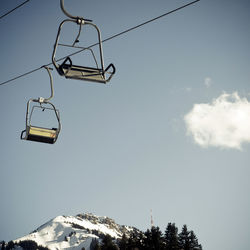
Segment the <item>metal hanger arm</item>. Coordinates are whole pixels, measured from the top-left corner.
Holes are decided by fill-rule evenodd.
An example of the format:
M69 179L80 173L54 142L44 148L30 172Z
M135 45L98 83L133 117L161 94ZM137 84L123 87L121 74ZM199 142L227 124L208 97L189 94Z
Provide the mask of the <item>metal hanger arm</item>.
M50 97L46 98L43 98L43 99L39 101L40 103L40 101L45 103L52 99L54 96L53 80L50 70L50 69L52 69L47 66L43 66L47 71L49 75L50 79L50 83L51 93ZM38 98L41 99L41 98L42 97Z
M74 16L70 14L70 13L65 10L64 5L64 0L60 0L60 5L61 9L66 16L70 18L78 21L79 19L82 20L92 22L92 20L86 19L85 19L82 17Z

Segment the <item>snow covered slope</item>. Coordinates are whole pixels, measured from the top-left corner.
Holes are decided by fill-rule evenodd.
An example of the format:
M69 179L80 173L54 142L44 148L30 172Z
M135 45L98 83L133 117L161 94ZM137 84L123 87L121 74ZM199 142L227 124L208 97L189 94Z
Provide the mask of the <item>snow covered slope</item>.
M107 217L102 217L87 213L83 214L80 214L76 216L59 216L51 220L38 228L33 232L28 235L18 239L14 241L16 242L28 240L34 241L39 245L46 247L52 250L61 249L73 249L80 250L84 247L86 250L90 250L90 245L93 239L101 240L104 235L109 234L112 238L117 239L121 238L124 233L128 235L133 231L139 231L135 228L126 226L121 226L117 224L111 219Z

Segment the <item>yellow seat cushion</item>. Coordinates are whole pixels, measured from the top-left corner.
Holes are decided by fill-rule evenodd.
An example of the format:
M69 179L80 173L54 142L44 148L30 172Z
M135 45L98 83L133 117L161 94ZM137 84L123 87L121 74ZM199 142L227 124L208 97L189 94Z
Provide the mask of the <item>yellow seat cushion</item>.
M36 127L30 126L29 133L31 135L41 136L45 137L54 138L56 137L56 133L57 131L53 129L49 129Z

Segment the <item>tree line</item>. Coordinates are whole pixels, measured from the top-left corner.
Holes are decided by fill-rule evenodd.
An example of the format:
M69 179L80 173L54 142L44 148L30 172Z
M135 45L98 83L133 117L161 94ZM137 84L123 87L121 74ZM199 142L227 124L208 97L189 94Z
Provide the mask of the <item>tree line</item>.
M124 234L120 240L114 240L110 235L106 235L102 240L101 243L96 239L93 240L90 247L91 250L202 250L202 247L193 231L188 231L186 224L182 227L182 231L178 234L178 229L174 223L169 223L166 228L165 232L163 234L159 228L160 227L153 227L145 232L133 232L129 237Z
M46 247L45 247L38 245L37 244L35 241L29 240L23 240L25 241L15 242L11 241L7 242L4 241L0 242L0 249L3 250L9 250L18 249L18 247L20 247L25 250L50 250Z

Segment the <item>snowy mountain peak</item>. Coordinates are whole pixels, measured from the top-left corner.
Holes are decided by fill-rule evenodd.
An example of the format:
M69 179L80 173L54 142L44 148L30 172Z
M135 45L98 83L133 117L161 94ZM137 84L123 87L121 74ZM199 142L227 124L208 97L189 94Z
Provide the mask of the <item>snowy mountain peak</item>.
M84 213L76 216L58 216L39 227L34 231L28 235L18 239L14 241L16 242L28 240L34 241L39 245L46 247L52 250L61 249L83 249L90 250L90 245L93 239L97 239L99 242L105 235L109 234L112 238L117 239L121 238L123 234L129 235L133 231L139 231L135 228L116 224L114 220L104 216L104 217L94 215L90 213Z

